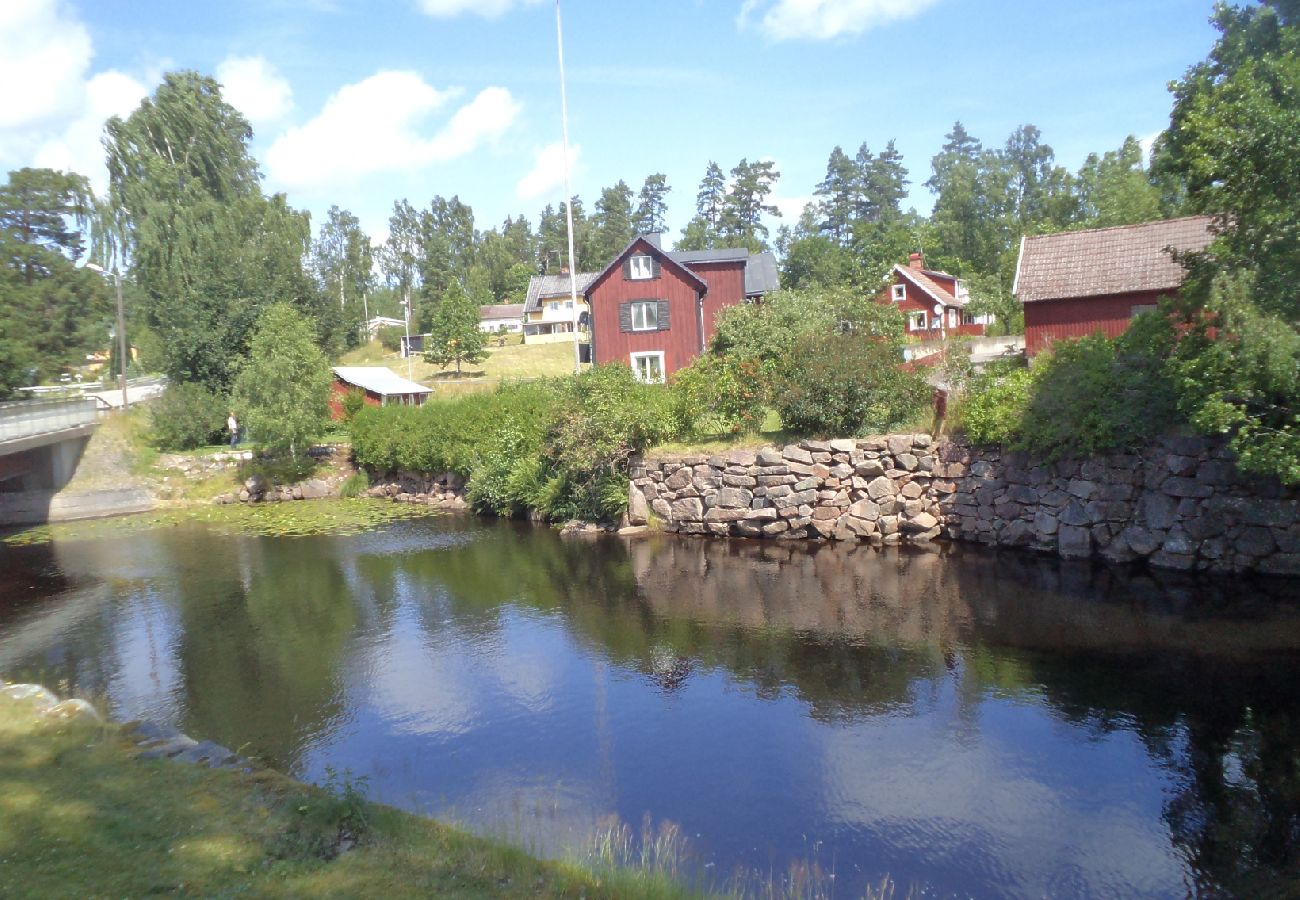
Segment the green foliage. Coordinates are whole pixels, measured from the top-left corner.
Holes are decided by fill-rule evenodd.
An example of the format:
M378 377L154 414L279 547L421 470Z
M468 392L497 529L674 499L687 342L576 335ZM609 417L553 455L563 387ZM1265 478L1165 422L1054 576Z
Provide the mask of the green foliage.
M487 358L488 354L486 347L488 336L480 330L478 306L457 281L452 281L442 296L441 300L433 314L427 348L424 354L425 360L445 368L454 362L457 375L461 374L462 363L474 364Z
M233 396L242 423L246 424L253 439L270 450L288 450L293 457L324 429L328 416L328 400L332 379L325 356L316 345L314 335L308 322L287 304L275 304L263 312L251 341L251 358L237 378Z
M150 404L150 437L155 446L164 451L184 451L221 442L229 409L228 400L198 383L171 383L162 394Z
M345 393L341 403L341 407L343 416L343 421L346 423L350 422L355 416L365 405L365 392L358 389L351 389Z
M365 471L358 471L348 476L340 486L339 495L341 499L352 499L362 495L369 486L369 479Z
M671 394L676 419L684 436L708 436L758 431L764 415L764 390L760 381L761 369L759 362L733 356L710 353L697 358L690 366L675 373L672 379Z
M800 338L788 363L782 369L774 385L774 404L786 428L800 433L839 436L882 432L913 419L933 393L921 375L900 369L901 358L894 342L850 333L828 335L809 334Z
M405 329L397 326L386 326L377 330L377 338L383 348L390 352L397 352L400 350L402 341L405 335Z
M981 445L1009 445L1019 438L1029 402L1032 379L1031 373L1024 366L1012 369L1002 368L995 370L987 369L972 381L961 404L957 425L973 443Z

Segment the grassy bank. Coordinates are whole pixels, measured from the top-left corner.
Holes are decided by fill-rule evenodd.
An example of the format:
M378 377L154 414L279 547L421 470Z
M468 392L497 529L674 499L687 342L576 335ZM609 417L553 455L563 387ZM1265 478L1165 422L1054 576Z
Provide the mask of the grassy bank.
M162 893L200 896L571 897L678 897L690 894L654 874L631 871L592 872L576 865L538 861L518 849L469 835L439 823L361 800L356 795L302 785L273 772L213 770L167 761L140 761L117 727L40 721L27 704L0 697L0 861L6 897L139 896ZM339 854L341 827L360 836L356 848Z

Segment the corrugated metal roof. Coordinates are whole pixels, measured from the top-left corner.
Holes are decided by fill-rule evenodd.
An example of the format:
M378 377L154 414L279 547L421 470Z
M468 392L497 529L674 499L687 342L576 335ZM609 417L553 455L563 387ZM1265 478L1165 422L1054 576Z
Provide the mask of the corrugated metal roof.
M746 248L720 248L695 251L673 251L665 254L678 263L686 264L698 262L722 262L744 260L750 256L750 251Z
M524 310L524 304L494 304L479 306L480 321L493 320L505 320L522 318Z
M539 311L541 299L549 298L568 297L570 293L570 275L543 275L531 277L522 313ZM599 273L578 273L576 277L577 294L581 298L588 286L598 277Z
M408 394L423 394L432 393L431 389L402 377L384 367L359 367L337 366L331 369L339 379L364 390L385 396Z
M1196 216L1171 220L1101 229L1024 237L1017 270L1015 290L1021 302L1177 289L1183 281L1184 270L1174 259L1171 251L1202 251L1213 238L1211 216Z
M769 293L779 288L779 275L775 255L770 251L750 255L747 259L744 276L746 297Z

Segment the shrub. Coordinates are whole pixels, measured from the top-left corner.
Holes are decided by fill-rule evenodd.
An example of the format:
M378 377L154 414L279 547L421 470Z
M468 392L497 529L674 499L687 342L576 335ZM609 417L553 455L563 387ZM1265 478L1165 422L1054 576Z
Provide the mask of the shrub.
M1032 379L1029 371L1023 367L988 369L971 382L960 408L957 425L973 443L983 445L999 445L1012 443L1020 438L1025 412L1029 402Z
M690 366L675 373L671 388L671 396L675 418L682 432L692 435L709 435L757 431L764 415L764 387L761 380L761 364L756 360L710 353L700 357Z
M367 475L364 471L358 471L349 476L344 481L340 487L339 495L343 498L348 499L354 498L361 495L369 486L369 479Z
M829 336L808 335L797 344L784 372L776 381L773 400L786 428L807 434L848 435L884 431L913 419L932 395L931 389L920 375L899 369L900 359L894 343L847 333Z
M365 395L364 391L357 389L351 389L346 392L342 400L341 405L343 420L346 423L350 422L355 416L365 405Z
M161 450L172 451L189 450L221 441L229 409L228 400L197 383L181 382L171 384L151 405L151 436L154 444Z
M376 336L379 342L384 349L390 352L398 352L401 347L401 343L405 333L405 329L394 326L386 326L377 330Z

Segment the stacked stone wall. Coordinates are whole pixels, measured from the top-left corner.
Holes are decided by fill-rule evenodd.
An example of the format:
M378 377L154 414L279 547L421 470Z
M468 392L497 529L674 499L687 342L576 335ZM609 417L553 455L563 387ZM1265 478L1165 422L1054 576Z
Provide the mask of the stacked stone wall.
M941 538L1034 549L1076 559L1097 557L1116 562L1146 561L1156 567L1189 570L1300 575L1300 492L1271 480L1242 475L1222 442L1173 435L1142 450L1053 462L947 441L935 445L928 435L905 434L855 440L807 441L780 448L638 462L632 467L628 519L633 526L651 522L676 533L759 538L844 540L877 543L923 542Z

